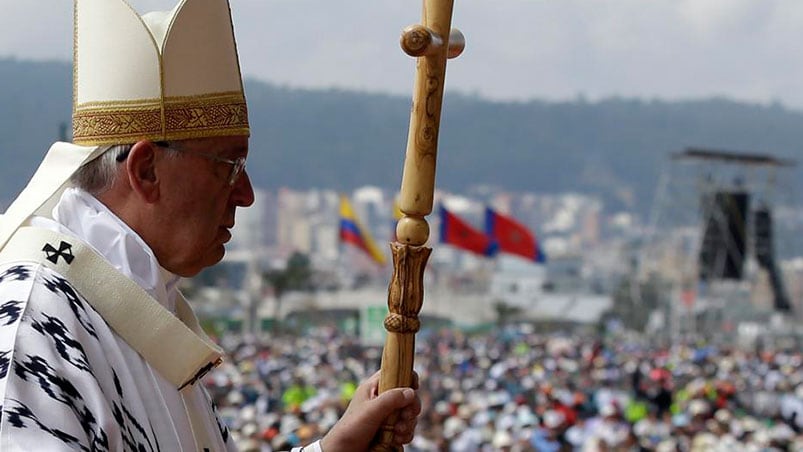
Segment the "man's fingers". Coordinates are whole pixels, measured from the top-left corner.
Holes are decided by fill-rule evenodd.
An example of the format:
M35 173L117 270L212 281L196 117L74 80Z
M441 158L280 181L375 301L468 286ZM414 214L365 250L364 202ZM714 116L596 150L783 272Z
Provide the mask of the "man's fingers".
M395 424L393 431L393 442L397 445L403 445L411 442L414 437L415 429L417 425L417 421L415 418L411 419L402 419L400 415Z
M376 371L374 374L362 382L358 387L353 398L357 400L369 400L375 398L378 394L378 390L380 375L380 371Z
M380 370L374 373L374 374L364 381L360 388L366 388L366 396L369 398L374 398L378 396L378 390L381 372ZM410 387L415 390L419 389L419 377L416 371L412 371L412 379Z
M383 420L393 413L402 409L412 403L416 403L416 399L415 391L409 388L395 388L384 392L369 402L364 408L360 416L364 419L369 420Z
M414 438L414 432L408 432L403 434L394 432L393 441L394 444L400 446L410 443Z
M366 382L370 382L375 380L378 383L380 377L381 371L382 370L378 370L366 380Z
M404 422L411 421L416 419L420 413L420 405L418 408L410 407L406 407L400 411L399 420Z
M416 396L414 401L408 405L403 408L400 412L399 419L405 421L409 421L414 420L420 415L422 407L420 398Z
M395 411L416 402L417 400L416 395L414 390L410 388L395 388L384 392L378 396L377 400L384 398L379 405L383 406L389 410L389 412Z

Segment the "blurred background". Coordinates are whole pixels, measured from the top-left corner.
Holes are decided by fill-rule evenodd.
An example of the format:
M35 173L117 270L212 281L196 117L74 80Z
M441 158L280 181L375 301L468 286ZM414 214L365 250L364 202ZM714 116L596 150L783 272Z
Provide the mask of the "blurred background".
M455 5L453 23L467 37L466 51L448 64L439 147L435 209L429 217L432 253L425 275L425 295L415 357L425 404L417 439L407 450L769 450L803 450L803 375L800 350L803 339L803 215L801 211L803 120L803 61L795 43L803 41L803 4L790 0L636 1L465 0ZM282 450L322 435L342 412L357 382L379 369L391 264L388 243L393 240L415 65L397 46L401 28L420 21L421 2L401 1L235 0L231 2L252 127L248 172L257 191L254 207L241 211L224 261L181 284L208 330L230 352L230 359L207 380L220 412L243 450ZM70 140L72 2L4 1L0 25L0 153L0 205L7 206L25 184L53 140ZM139 12L173 8L169 0L130 1Z

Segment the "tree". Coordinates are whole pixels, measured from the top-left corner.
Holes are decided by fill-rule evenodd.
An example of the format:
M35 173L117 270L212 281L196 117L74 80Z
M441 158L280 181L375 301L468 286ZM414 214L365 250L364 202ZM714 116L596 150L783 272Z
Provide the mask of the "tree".
M275 299L276 297L276 307L274 315L274 331L277 331L279 323L278 320L283 295L291 291L308 291L312 290L312 270L309 257L305 254L298 252L294 252L287 261L285 268L281 269L272 269L263 273L263 280L273 288Z

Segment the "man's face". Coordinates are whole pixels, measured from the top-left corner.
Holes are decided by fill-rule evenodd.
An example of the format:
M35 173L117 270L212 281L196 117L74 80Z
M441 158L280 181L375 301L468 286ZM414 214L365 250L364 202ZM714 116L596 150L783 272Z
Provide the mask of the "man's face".
M203 269L220 261L225 253L224 244L231 239L231 228L235 225L235 208L250 206L254 200L253 188L245 171L230 185L231 164L214 160L213 156L228 160L235 160L248 154L248 137L220 137L178 141L171 145L179 152L169 156L166 149L159 150L157 170L160 182L160 199L156 219L164 219L154 251L159 262L165 269L184 277L194 276Z

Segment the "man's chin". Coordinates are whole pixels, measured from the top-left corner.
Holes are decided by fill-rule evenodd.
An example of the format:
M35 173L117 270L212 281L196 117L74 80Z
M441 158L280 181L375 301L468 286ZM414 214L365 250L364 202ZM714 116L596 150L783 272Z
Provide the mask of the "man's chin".
M214 266L222 260L225 254L225 247L221 244L214 250L209 253L201 260L192 265L187 265L180 269L175 270L167 269L170 271L179 276L186 278L190 278L195 276L205 269Z
M225 246L221 244L214 252L209 255L207 260L205 260L204 264L201 270L215 265L222 261L225 255L226 251Z
M213 256L213 261L209 266L215 265L216 264L223 260L227 251L225 246L221 244L218 248L217 253Z

